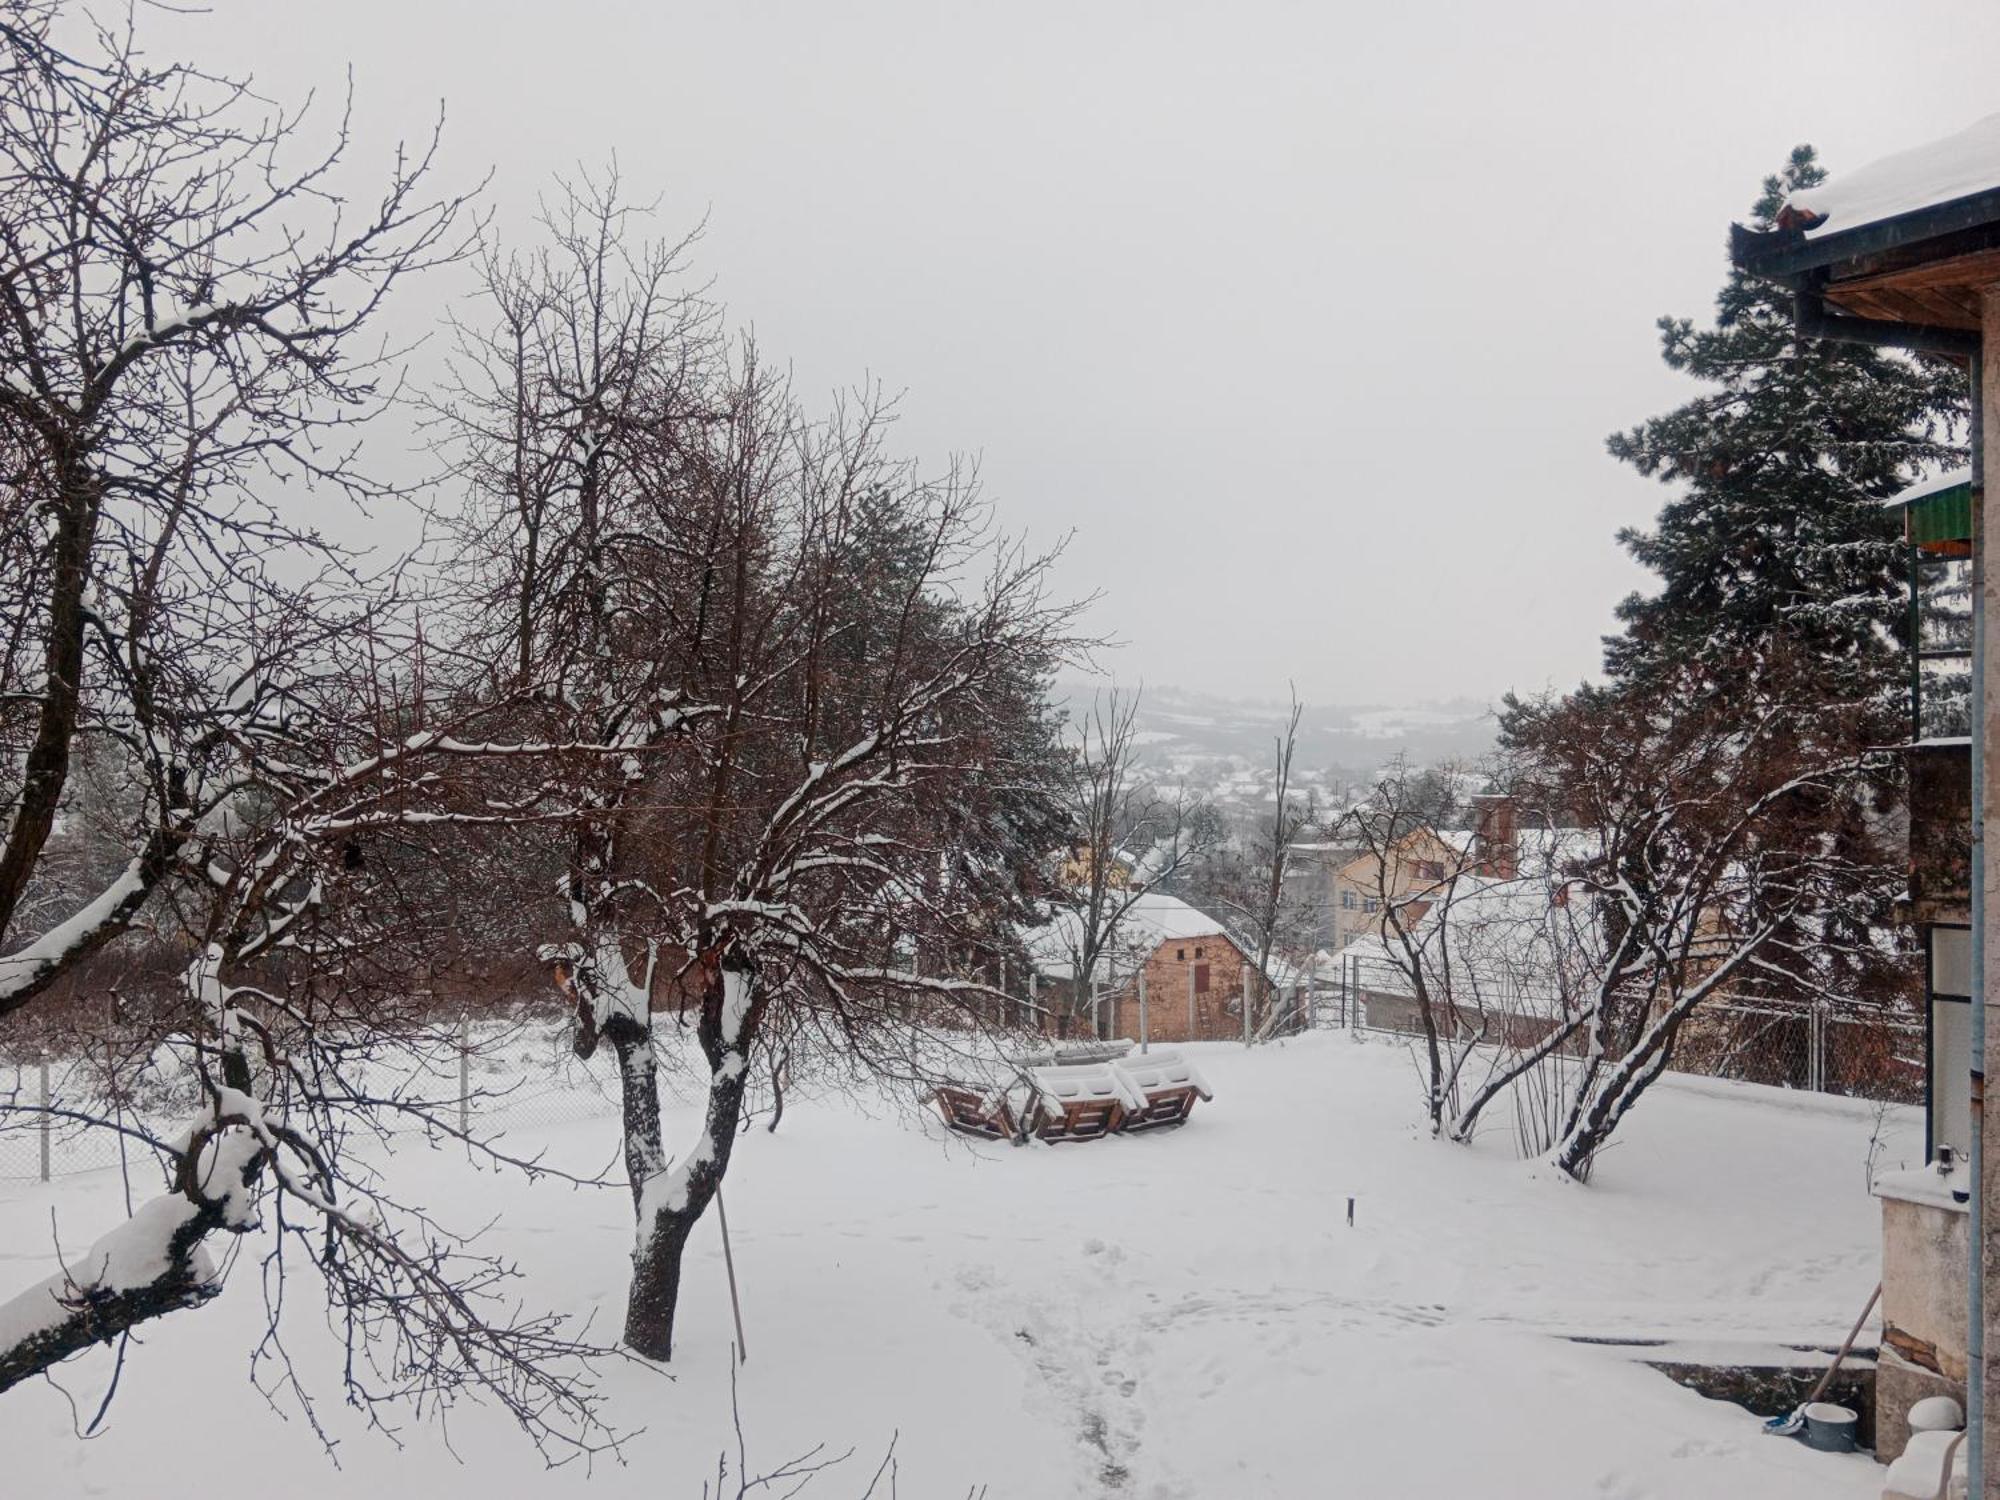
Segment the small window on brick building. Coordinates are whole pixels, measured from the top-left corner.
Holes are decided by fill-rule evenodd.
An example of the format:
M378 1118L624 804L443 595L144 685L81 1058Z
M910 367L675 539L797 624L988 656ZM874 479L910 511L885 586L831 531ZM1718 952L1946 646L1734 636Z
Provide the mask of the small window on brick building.
M1176 961L1185 961L1186 957L1186 950L1184 948L1176 950Z
M1197 963L1193 968L1194 982L1194 987L1197 994L1204 994L1208 992L1210 976L1210 966L1206 963Z
M1197 960L1204 958L1205 949L1198 945L1195 949L1195 956Z

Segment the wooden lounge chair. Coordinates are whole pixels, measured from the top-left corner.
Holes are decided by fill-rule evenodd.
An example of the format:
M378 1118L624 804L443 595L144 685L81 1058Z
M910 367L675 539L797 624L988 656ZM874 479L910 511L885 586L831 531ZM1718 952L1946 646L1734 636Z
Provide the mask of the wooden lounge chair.
M1032 1129L1043 1140L1053 1142L1098 1139L1119 1129L1128 1109L1144 1109L1144 1100L1106 1062L1031 1068L1026 1072L1032 1095Z
M934 1098L948 1128L960 1133L991 1139L1019 1140L1023 1135L1003 1088L982 1089L945 1083L935 1089Z
M1174 1051L1131 1055L1111 1064L1131 1091L1143 1100L1142 1107L1126 1111L1120 1126L1126 1131L1139 1131L1185 1124L1197 1100L1212 1100L1212 1093L1197 1068Z

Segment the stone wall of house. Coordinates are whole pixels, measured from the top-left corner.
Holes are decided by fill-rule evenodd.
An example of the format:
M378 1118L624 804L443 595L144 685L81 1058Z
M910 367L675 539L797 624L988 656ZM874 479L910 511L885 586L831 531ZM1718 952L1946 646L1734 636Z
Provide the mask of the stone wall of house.
M1241 995L1245 976L1254 966L1227 936L1211 934L1204 937L1168 940L1157 947L1145 964L1148 1039L1152 1041L1228 1040L1242 1037ZM1113 1036L1136 1039L1141 1035L1137 977L1126 979L1110 996Z
M1918 1399L1942 1393L1963 1401L1967 1359L1965 1330L1968 1212L1950 1199L1934 1174L1894 1173L1876 1184L1883 1212L1882 1294L1881 1298L1882 1346L1877 1359L1876 1404L1876 1455L1883 1462L1893 1461L1908 1441L1907 1411ZM1908 1190L1894 1184L1897 1178L1916 1184Z

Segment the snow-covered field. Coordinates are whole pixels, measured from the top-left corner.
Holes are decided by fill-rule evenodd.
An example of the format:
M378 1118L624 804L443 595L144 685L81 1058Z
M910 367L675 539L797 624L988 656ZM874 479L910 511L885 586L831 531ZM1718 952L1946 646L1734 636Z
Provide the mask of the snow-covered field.
M1750 1087L1674 1080L1654 1090L1586 1190L1517 1159L1504 1130L1468 1150L1430 1141L1419 1129L1415 1074L1397 1045L1328 1034L1256 1051L1196 1049L1218 1097L1182 1132L1058 1148L971 1147L892 1109L829 1099L794 1103L775 1137L756 1131L740 1145L727 1186L750 1354L739 1393L753 1470L822 1443L856 1455L805 1492L813 1500L859 1496L893 1437L898 1495L912 1497L1292 1497L1874 1497L1883 1472L1865 1457L1828 1457L1762 1434L1751 1413L1699 1398L1613 1351L1563 1335L1838 1341L1877 1278L1876 1212L1863 1183L1876 1120L1871 1107ZM697 1234L672 1381L638 1368L606 1371L623 1421L645 1429L618 1463L546 1473L529 1446L489 1412L459 1412L446 1447L433 1430L410 1429L400 1450L330 1403L340 1468L244 1381L262 1306L254 1260L244 1258L216 1304L157 1323L131 1355L105 1432L78 1441L111 1367L102 1354L60 1372L71 1397L39 1384L0 1399L0 1495L170 1500L257 1488L292 1497L584 1495L694 1500L731 1435L728 1359L732 1334L718 1236L711 1221ZM472 1172L448 1154L407 1150L392 1164L402 1189L457 1224L498 1216L492 1239L523 1264L527 1297L618 1321L630 1223L627 1197ZM116 1172L0 1190L0 1270L9 1291L53 1270L52 1226L75 1247L120 1212ZM570 1165L603 1164L613 1127L602 1121L522 1132ZM1918 1150L1919 1118L1891 1113L1878 1164L1892 1167Z

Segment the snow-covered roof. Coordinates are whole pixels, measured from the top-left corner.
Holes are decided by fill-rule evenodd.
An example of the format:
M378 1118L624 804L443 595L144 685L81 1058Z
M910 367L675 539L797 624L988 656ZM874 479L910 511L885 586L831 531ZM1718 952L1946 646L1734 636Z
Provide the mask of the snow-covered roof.
M1792 196L1789 207L1824 218L1806 232L1809 239L1823 238L2000 188L2000 115L1995 113L1950 136L1893 154Z
M1569 828L1517 827L1509 839L1523 868L1538 865L1547 870L1567 860L1586 858L1596 850L1598 835L1589 830ZM1439 842L1464 856L1473 853L1478 830L1448 829L1436 831Z
M1164 893L1148 892L1138 897L1125 916L1123 925L1126 932L1144 931L1161 941L1227 934L1224 924L1189 903Z
M1551 924L1558 916L1548 905L1548 889L1536 881L1491 882L1493 889L1458 895L1446 925L1425 938L1425 970L1434 986L1448 967L1461 993L1460 1004L1524 1015L1548 1014L1561 1006ZM1349 977L1361 990L1407 997L1415 992L1404 967L1408 960L1400 946L1377 934L1360 938L1339 951L1336 978Z
M1908 487L1882 503L1887 508L1900 508L1913 504L1937 494L1969 484L1971 480L1971 471L1968 466L1945 471Z
M1188 903L1165 893L1148 891L1138 896L1119 922L1114 949L1115 966L1121 974L1164 943L1215 936L1235 942L1223 923ZM1069 978L1082 927L1076 913L1059 909L1047 925L1028 934L1028 948L1038 971L1047 976Z
M1452 885L1448 903L1436 897L1417 930L1430 956L1426 967L1436 970L1446 962L1464 985L1472 1003L1516 1014L1544 1014L1560 1004L1555 961L1574 919L1590 920L1587 913L1570 913L1552 904L1564 864L1589 856L1599 848L1597 833L1578 829L1521 830L1518 876L1509 880L1461 874ZM1366 990L1398 995L1411 994L1402 948L1380 934L1361 937L1335 954L1336 980L1344 973Z

